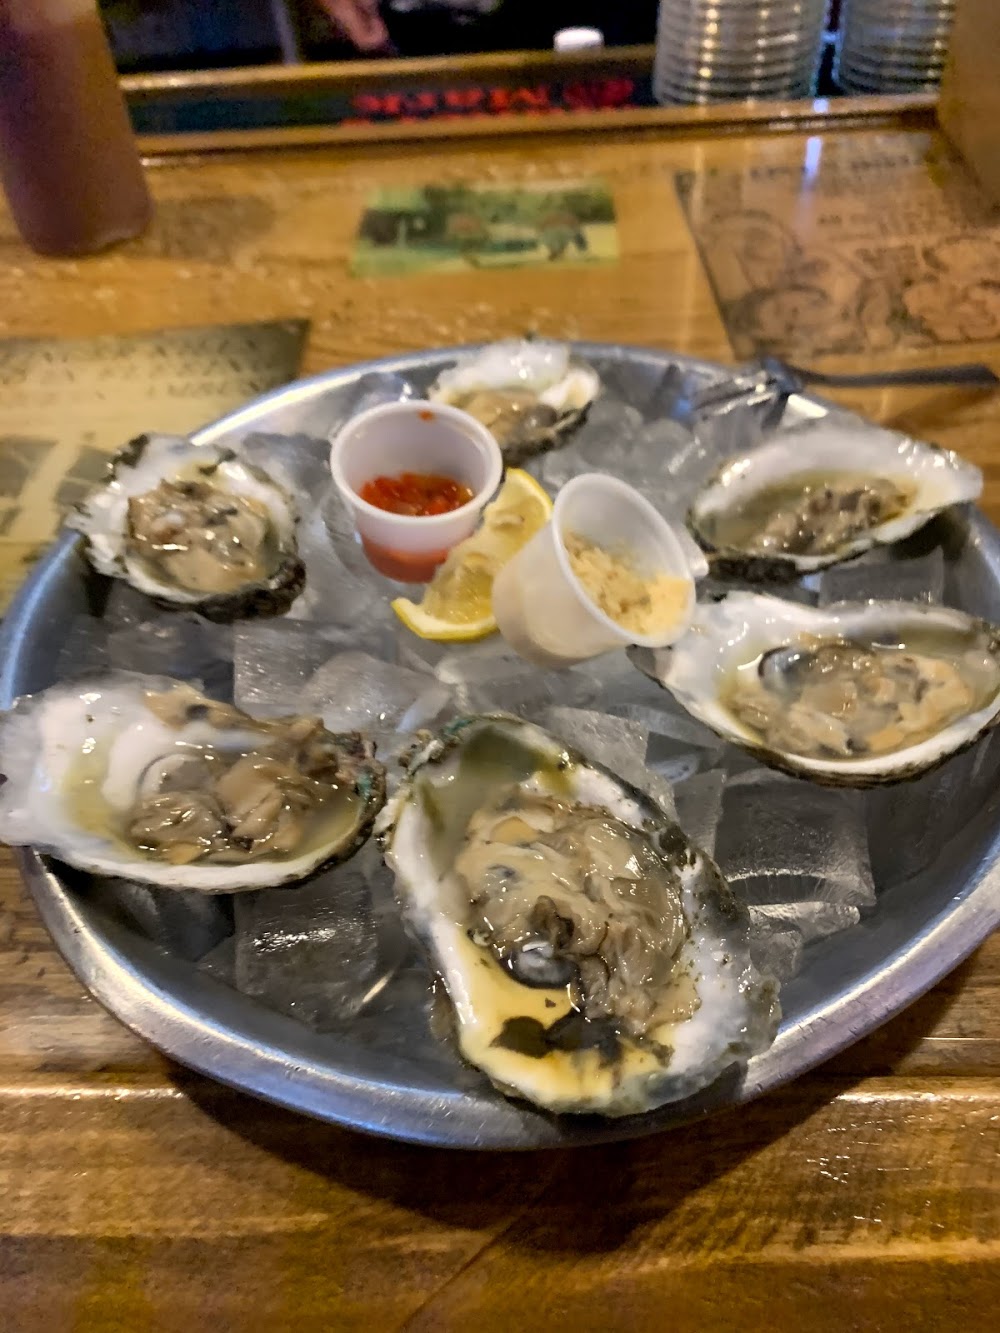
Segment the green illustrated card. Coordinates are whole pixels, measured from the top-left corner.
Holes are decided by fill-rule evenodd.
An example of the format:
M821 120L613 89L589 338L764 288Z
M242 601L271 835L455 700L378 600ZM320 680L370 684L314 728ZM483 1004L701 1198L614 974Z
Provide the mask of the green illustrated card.
M599 180L542 182L512 187L489 184L428 185L404 188L383 188L372 194L362 218L351 263L352 275L360 277L396 276L425 273L467 273L471 270L614 262L619 254L614 201L608 188Z

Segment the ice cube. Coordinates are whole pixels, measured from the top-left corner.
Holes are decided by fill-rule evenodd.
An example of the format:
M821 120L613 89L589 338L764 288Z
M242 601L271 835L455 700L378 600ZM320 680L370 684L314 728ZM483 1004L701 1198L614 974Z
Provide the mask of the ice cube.
M962 855L963 835L968 825L989 806L995 809L1000 802L1000 733L993 732L964 753L955 756L917 780L874 788L868 795L869 847L876 883L887 887L902 883L939 863Z
M331 644L314 626L284 619L271 621L249 621L238 624L234 631L235 703L256 716L281 716L299 711L305 686L316 669L331 656Z
M945 584L945 563L942 548L936 548L929 553L915 558L894 558L880 551L854 561L824 571L819 579L818 600L821 607L840 601L895 600L939 604L943 601Z
M328 440L332 440L349 420L362 412L381 405L421 396L412 379L390 372L373 371L361 374L352 382L325 396L321 402L322 412L312 414L316 424L310 423L313 429L318 429L321 418Z
M588 669L599 677L603 694L602 705L606 711L641 722L651 728L655 726L658 718L664 715L679 715L683 712L672 696L656 681L635 668L628 655L612 651L587 663Z
M393 586L376 574L353 539L338 531L332 534L327 522L331 507L324 505L317 509L299 528L299 549L306 568L306 588L290 609L289 618L348 627L368 627L393 624L395 620L390 603L395 593Z
M532 474L551 495L555 495L561 487L578 475L593 469L587 465L574 449L567 448L564 443L528 460L524 467Z
M726 747L722 739L694 719L664 713L656 715L649 713L650 739L647 754L647 764L670 781L680 782L699 772L705 772L719 765L722 760ZM645 709L628 706L623 715L641 718L645 717Z
M151 612L147 619L113 629L107 635L106 645L109 662L113 668L171 677L200 683L211 697L226 699L233 698L233 631L231 626L212 623L194 613L181 611L159 613L153 608L148 608Z
M647 479L672 478L675 474L677 462L694 444L694 437L690 426L676 420L665 418L649 422L642 428L637 438L637 452L645 458L648 475Z
M332 549L342 565L360 579L380 578L366 557L355 528L353 518L336 489L325 495L321 505L324 532L317 528L310 531L310 538Z
M221 698L232 698L232 626L210 622L193 611L162 608L123 580L110 580L100 610L100 622L109 666L116 669L168 675L202 683L210 695Z
M301 434L291 435L254 433L247 436L240 445L239 452L248 463L259 468L273 478L291 494L301 517L320 503L332 485L329 462L330 447L328 439Z
M618 709L622 716L648 721L649 730L654 734L676 742L690 749L699 749L714 753L724 745L724 741L711 728L684 711L671 695L661 690L661 697L664 701L664 708L659 710L652 709L646 704L624 704Z
M694 411L690 432L667 456L667 470L677 486L680 496L688 502L709 476L729 458L755 448L774 428L775 398L773 393L754 389L719 406Z
M454 646L447 643L421 639L405 627L401 622L397 622L395 629L395 648L392 654L375 653L386 657L409 669L433 675L437 666L448 653L452 651Z
M231 987L235 987L235 937L231 935L222 940L213 948L198 960L198 970Z
M585 470L605 470L628 481L645 460L636 458L636 436L642 424L641 414L633 407L620 401L604 397L593 404L584 423L573 433L571 451L585 466Z
M784 983L791 980L801 971L804 948L801 934L796 930L773 930L767 922L751 926L750 943L751 959L758 970L773 977L778 981Z
M794 904L751 907L751 956L759 970L769 972L780 981L788 981L802 969L806 945L849 928L860 921L860 911L856 906L825 902L800 902Z
M721 815L723 794L727 776L722 769L713 769L706 772L693 775L678 783L673 787L678 822L688 838L710 856L714 856L717 831Z
M544 724L556 736L591 760L611 770L628 784L649 795L655 803L672 818L675 814L672 788L666 780L648 768L645 759L648 737L647 729L641 724L592 710L552 706L546 710Z
M691 432L667 452L666 469L677 490L677 507L684 510L707 479L729 458L750 451L778 431L784 412L784 399L763 376L735 376L715 381L706 391L712 396L712 402L698 401L699 395L695 393L689 417L679 418Z
M645 768L644 759L648 738L647 728L641 724L591 710L553 705L546 710L545 724L556 736L594 761L623 775L628 770L635 771L637 766Z
M432 725L450 705L451 693L442 683L423 673L380 660L364 653L350 651L335 655L314 671L302 691L302 703L306 711L319 710L328 728L335 731L363 730L384 735L398 730L406 732Z
M717 836L716 858L729 883L751 905L814 901L862 906L874 902L874 886L868 851L863 792L826 789L761 768L731 777L725 790L722 819Z
M798 930L805 945L856 925L860 920L861 914L858 907L850 904L814 901L756 906L750 908L751 921L761 929L767 928L774 931Z
M149 597L122 579L109 579L101 590L103 597L98 597L100 604L95 609L105 628L105 634L117 629L134 627L153 618L171 614L156 607Z
M235 680L234 695L236 704L257 716L279 716L307 710L305 691L315 672L339 651L365 650L375 657L393 656L395 640L392 627L387 625L369 625L342 627L308 623L283 618L270 621L244 622L235 626L234 641Z
M578 707L588 707L602 696L600 668L591 663L559 672L542 671L525 662L503 640L497 637L450 651L441 658L435 669L437 679L452 691L457 711L469 713L504 711L536 721L541 721L548 706L555 703Z
M644 725L651 733L646 759L647 766L670 782L679 782L697 771L714 767L719 763L725 745L722 740L687 713L668 691L635 667L643 659L643 651L633 649L627 654L609 654L590 665L600 675L601 693L597 701L607 713Z
M96 907L140 935L178 957L191 961L201 958L233 932L233 921L229 898L194 891L150 886L131 880L90 877L85 891Z
M453 1026L448 1002L440 985L436 986L426 966L418 961L407 965L390 978L382 993L368 1003L363 1011L350 1021L349 1034L352 1043L364 1048L367 1055L377 1058L380 1078L403 1083L413 1080L415 1068L419 1077L426 1078L431 1070L437 1083L454 1091L482 1096L489 1093L490 1085L485 1075L462 1061L451 1033Z
M108 634L103 621L91 615L76 615L70 622L58 650L55 667L55 678L60 681L80 679L86 676L105 673L110 667L107 642Z
M235 984L240 991L315 1028L328 1029L348 1021L361 1011L369 997L384 987L384 968L399 966L399 956L384 959L370 887L370 874L379 854L370 844L353 859L298 886L240 894L235 897Z
M609 461L600 465L637 489L682 535L685 530L685 515L689 499L679 487L673 472L677 457L690 450L693 438L689 429L677 421L665 419L645 424L630 437L617 439L608 452Z
M656 361L642 361L629 357L615 357L606 359L596 366L602 383L601 398L610 398L634 407L643 415L647 415L647 410L651 405L657 415L669 415L678 396L679 369L675 364L665 368ZM669 389L664 392L661 388L669 376Z

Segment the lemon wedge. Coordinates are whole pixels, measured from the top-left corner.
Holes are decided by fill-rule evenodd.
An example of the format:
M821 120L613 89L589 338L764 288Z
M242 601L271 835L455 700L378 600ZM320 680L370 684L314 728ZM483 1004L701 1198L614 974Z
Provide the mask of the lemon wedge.
M453 548L426 588L420 604L401 597L391 603L396 615L413 633L424 639L443 641L471 641L485 637L498 628L492 611L492 587L496 574L547 522L553 509L551 498L533 477L522 469L508 469L504 483L495 500L485 507L479 529Z

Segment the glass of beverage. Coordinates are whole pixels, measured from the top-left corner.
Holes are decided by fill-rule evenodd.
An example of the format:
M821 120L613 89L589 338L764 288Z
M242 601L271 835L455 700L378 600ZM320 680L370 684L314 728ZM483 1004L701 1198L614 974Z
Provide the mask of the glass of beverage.
M95 0L0 0L0 176L15 220L27 244L43 254L72 255L97 251L142 232L150 217L151 203L117 76Z

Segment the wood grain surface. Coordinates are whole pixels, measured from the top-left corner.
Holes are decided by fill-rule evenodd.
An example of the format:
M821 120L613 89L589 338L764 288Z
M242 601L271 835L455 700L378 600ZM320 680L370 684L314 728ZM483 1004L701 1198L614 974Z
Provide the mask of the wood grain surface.
M541 1156L455 1155L382 1143L303 1120L216 1086L173 1065L99 1009L53 951L6 855L0 867L0 1328L7 1330L431 1330L586 1329L993 1330L1000 1282L1000 936L889 1025L806 1078L737 1113L639 1143ZM868 163L903 140L916 154L914 188L935 172L941 143L925 132L882 128L812 136L788 130L680 138L573 135L359 150L274 151L154 162L150 173L159 213L148 237L104 257L58 264L28 255L0 214L0 335L83 335L303 315L313 321L305 372L386 353L525 331L626 341L730 360L728 337L673 188L674 173L802 168L802 197L783 222L805 241L811 196L828 147ZM524 181L600 176L617 200L620 264L359 280L348 277L349 250L366 197L378 185L465 181ZM940 390L853 394L848 400L871 415L958 448L986 470L985 509L1000 520L1000 397ZM1000 369L1000 340L893 350L878 365L984 359ZM825 358L825 369L872 368L867 354Z

